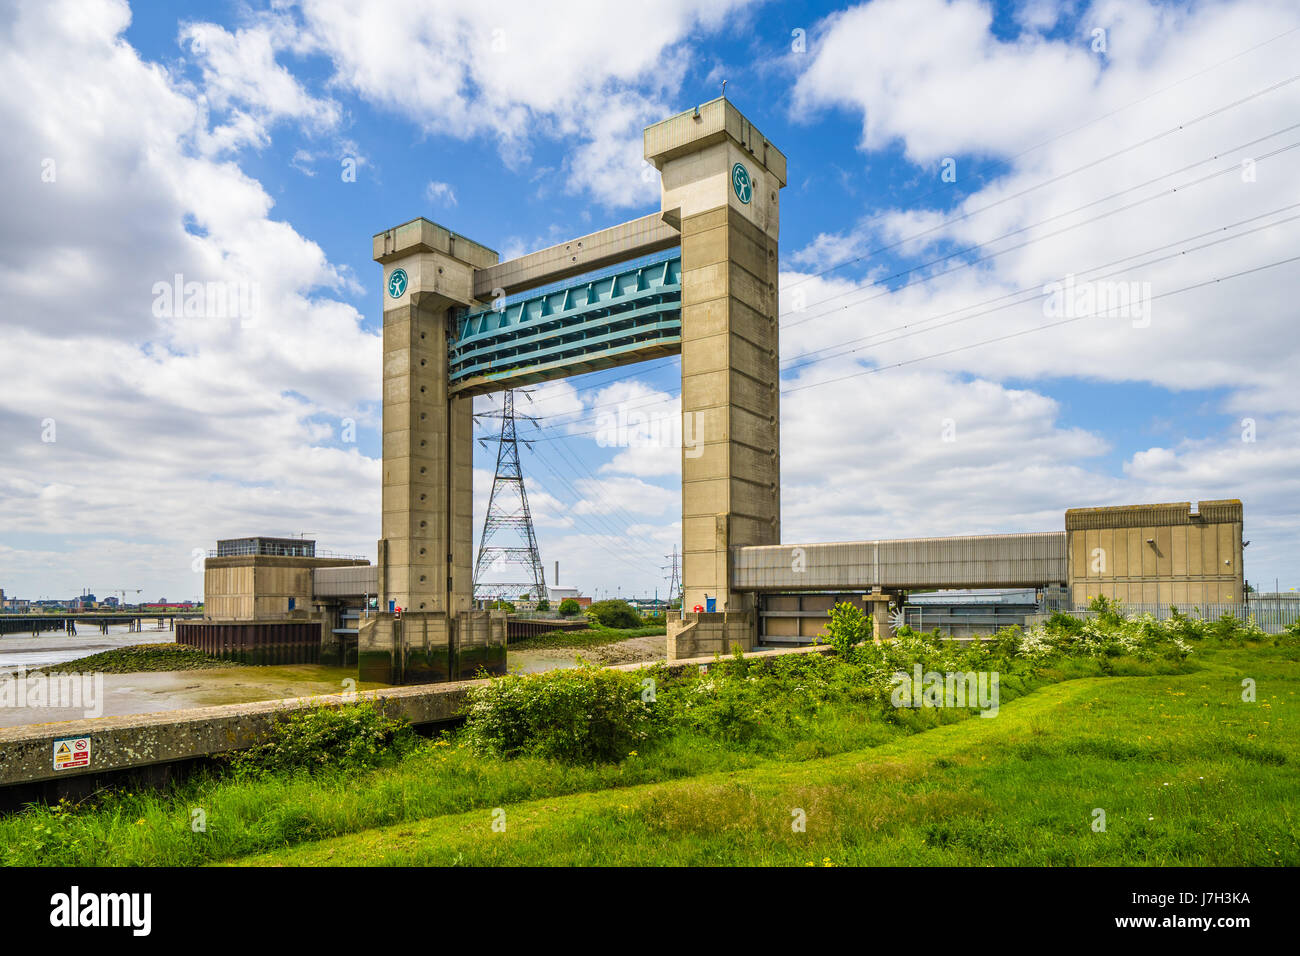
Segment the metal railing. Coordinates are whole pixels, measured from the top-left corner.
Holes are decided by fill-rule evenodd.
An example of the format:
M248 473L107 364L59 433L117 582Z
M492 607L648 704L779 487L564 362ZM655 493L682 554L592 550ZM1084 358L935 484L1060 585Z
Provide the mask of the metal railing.
M1175 609L1181 614L1208 621L1216 621L1225 615L1231 615L1241 621L1253 616L1260 628L1269 633L1279 633L1300 619L1300 599L1288 600L1253 600L1244 602L1171 605L1167 604L1122 604L1119 609L1124 616L1132 618L1149 614L1158 620L1168 620ZM1065 613L1084 619L1095 617L1097 613L1084 608L1064 609ZM1032 616L1025 621L1027 625L1046 619L1053 613L1049 610Z
M319 549L306 549L286 547L263 548L251 547L241 547L232 549L211 549L207 551L207 557L270 556L325 558L355 561L368 561L368 556L342 553Z

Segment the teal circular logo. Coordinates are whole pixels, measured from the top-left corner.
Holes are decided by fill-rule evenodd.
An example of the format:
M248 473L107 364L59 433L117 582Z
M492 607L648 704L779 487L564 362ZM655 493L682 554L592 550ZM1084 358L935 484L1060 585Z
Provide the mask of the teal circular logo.
M753 188L750 176L746 168L740 163L736 163L732 170L732 178L733 188L738 199L744 204L748 204L752 198Z
M408 286L408 276L404 269L398 268L391 272L387 284L387 289L391 298L399 298L406 290Z

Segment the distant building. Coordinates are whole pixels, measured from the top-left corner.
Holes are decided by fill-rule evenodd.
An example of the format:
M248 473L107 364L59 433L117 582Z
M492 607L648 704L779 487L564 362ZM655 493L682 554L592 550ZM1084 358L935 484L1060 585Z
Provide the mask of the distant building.
M566 599L573 599L583 608L590 606L592 602L591 597L581 596L577 587L561 586L552 586L547 588L550 603L554 609L560 602Z
M1045 589L1025 588L991 589L951 589L910 594L903 608L903 622L916 631L929 631L937 628L947 636L962 637L995 633L1002 628L1014 625L1023 626L1027 617L1049 606L1063 606L1066 602L1064 589L1058 587Z

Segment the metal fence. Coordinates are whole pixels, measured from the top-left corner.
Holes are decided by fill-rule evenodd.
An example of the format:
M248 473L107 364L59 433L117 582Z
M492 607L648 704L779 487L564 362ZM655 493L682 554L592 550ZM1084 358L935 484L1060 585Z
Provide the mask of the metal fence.
M1139 617L1147 613L1159 620L1171 618L1173 609L1187 616L1215 622L1225 615L1231 615L1244 622L1251 615L1260 627L1268 633L1279 633L1300 619L1300 599L1288 600L1262 600L1234 603L1212 603L1201 605L1137 604L1122 604L1120 610L1126 617ZM1051 614L1051 610L1026 618L1026 626L1046 620ZM1083 609L1065 611L1073 616L1086 619L1096 616L1096 612Z

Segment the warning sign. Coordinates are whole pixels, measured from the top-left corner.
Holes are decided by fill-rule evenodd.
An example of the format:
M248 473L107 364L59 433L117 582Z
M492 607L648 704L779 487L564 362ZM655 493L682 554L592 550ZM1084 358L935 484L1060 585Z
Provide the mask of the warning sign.
M57 738L53 743L53 767L55 771L77 768L89 767L91 759L91 745L89 737Z

